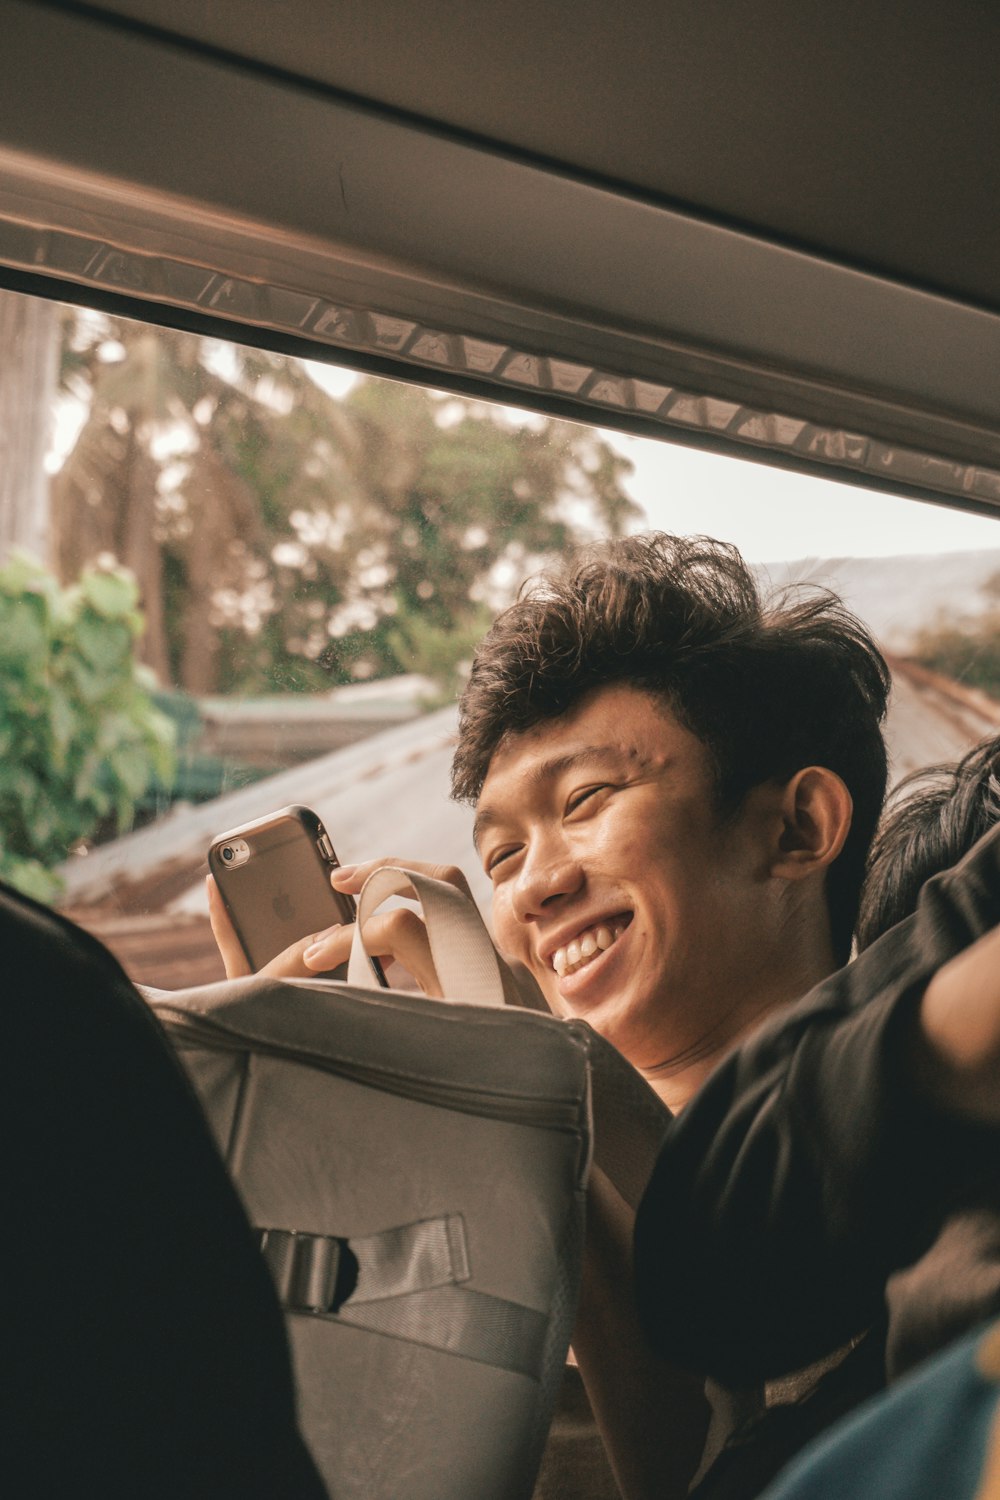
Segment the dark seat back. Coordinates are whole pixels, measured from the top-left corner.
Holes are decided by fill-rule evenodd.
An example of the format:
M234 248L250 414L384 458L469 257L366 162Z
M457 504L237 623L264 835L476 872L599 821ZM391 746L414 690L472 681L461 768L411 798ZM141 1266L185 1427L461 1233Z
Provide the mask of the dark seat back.
M4 1439L0 1466L20 1496L86 1494L114 1497L317 1500L326 1494L296 1427L293 1385L283 1323L269 1278L193 1093L155 1019L110 955L90 936L5 887L0 887L0 1109L4 1115L3 1282Z

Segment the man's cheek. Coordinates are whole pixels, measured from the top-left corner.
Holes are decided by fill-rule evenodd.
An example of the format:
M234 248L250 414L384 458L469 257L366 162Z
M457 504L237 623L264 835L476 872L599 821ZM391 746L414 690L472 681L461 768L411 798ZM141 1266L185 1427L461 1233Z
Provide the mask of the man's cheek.
M530 965L524 926L516 921L511 912L509 902L502 891L498 891L493 894L491 913L491 925L495 944L504 956Z

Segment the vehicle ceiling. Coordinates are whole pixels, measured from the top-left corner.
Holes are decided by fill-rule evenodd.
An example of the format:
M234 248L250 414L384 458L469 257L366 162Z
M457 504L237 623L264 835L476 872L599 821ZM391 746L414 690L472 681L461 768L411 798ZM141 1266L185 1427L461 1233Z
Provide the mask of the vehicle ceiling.
M1000 173L995 78L1000 46L1000 8L962 0L948 6L768 0L741 7L712 0L548 0L418 0L270 0L124 0L88 8L0 0L19 45L22 76L37 34L39 67L59 53L58 11L105 38L108 12L133 29L134 54L197 57L246 89L305 92L338 126L393 130L421 143L426 223L403 202L404 189L385 164L394 137L381 136L364 164L359 135L326 168L341 175L326 227L302 209L297 231L328 234L331 265L350 228L364 246L368 276L350 281L354 300L432 330L498 340L509 352L492 370L421 351L418 338L392 349L343 336L342 357L462 388L514 387L525 403L602 420L698 443L990 509L1000 507ZM217 208L266 221L274 194L261 153L260 203L230 187L241 171L231 151L217 150ZM11 80L0 95L0 142L24 161L33 142ZM184 156L183 126L150 99L160 154ZM104 176L141 179L145 167L118 161L94 132L90 161ZM300 287L349 302L344 278L321 287L302 254ZM492 264L483 247L498 239L486 198L503 202L508 232ZM79 170L73 147L54 137L42 143L47 162ZM376 224L372 202L379 181L405 224ZM304 179L320 160L316 132L303 128L299 147ZM26 276L27 259L7 249L0 231L0 265ZM169 304L171 297L134 277L135 299ZM524 360L542 359L541 374L517 374L515 328ZM594 378L575 386L557 360L584 365ZM143 186L177 193L177 183L150 168ZM92 107L113 113L120 106L102 89ZM277 135L297 129L290 116L271 115ZM39 81L25 111L45 103L45 81ZM205 262L249 277L234 251L232 263ZM275 244L290 222L274 207ZM88 283L52 262L52 278ZM262 329L267 317L222 314ZM315 319L300 338L322 342ZM614 379L630 377L627 395L615 395ZM42 53L42 30L54 26L54 42ZM52 69L65 96L69 74ZM276 161L288 144L271 136ZM31 217L13 203L10 221Z
M873 5L870 0L757 0L748 6L702 0L480 0L277 0L255 5L233 0L118 0L104 8L226 51L607 180L617 185L1000 311L1000 164L997 97L1000 8L979 3Z

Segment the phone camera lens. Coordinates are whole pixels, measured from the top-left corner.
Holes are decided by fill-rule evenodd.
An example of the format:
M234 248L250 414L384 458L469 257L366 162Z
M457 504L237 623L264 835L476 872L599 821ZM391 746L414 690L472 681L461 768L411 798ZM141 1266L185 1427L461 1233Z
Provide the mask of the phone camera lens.
M234 851L231 846L225 846L222 851L222 857L224 861L231 862L234 857Z

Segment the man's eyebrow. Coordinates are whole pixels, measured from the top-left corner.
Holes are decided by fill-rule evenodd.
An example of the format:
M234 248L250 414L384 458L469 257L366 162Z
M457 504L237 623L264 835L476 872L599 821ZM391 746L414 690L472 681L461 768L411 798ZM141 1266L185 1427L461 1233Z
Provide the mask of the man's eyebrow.
M555 779L566 772L590 764L607 764L612 760L619 763L628 754L618 746L607 744L597 744L582 747L577 750L548 758L533 765L527 774L527 781L534 786ZM487 828L503 820L501 813L487 804L478 809L473 826L473 844L478 850L481 833Z

